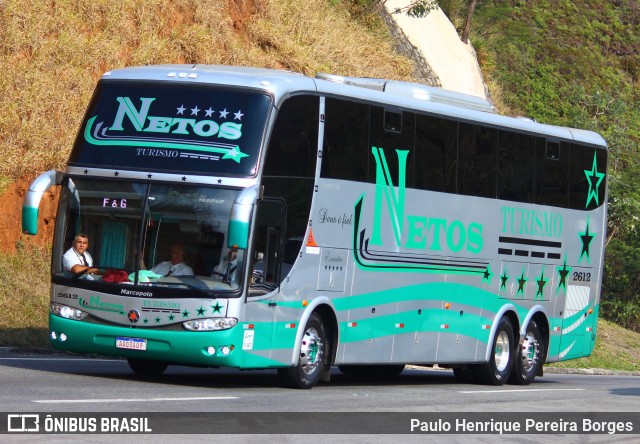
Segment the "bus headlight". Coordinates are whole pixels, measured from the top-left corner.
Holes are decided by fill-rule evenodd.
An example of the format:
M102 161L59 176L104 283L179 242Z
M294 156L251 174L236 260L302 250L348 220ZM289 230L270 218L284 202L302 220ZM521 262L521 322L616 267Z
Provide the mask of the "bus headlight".
M50 308L50 313L67 319L80 320L84 319L88 314L85 312L79 309L56 303L51 303Z
M207 318L205 319L200 319L183 322L183 326L188 330L193 331L207 331L222 330L231 328L237 324L237 318Z

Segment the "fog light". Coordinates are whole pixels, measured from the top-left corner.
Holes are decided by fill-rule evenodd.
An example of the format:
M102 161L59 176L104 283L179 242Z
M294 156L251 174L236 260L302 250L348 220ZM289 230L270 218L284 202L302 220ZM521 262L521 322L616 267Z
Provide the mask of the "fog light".
M67 335L63 333L61 333L59 337L62 342L66 341L67 339Z
M222 346L220 349L221 353L225 356L229 355L232 350L233 352L234 346L232 345L228 346Z
M215 347L211 346L209 346L208 348L207 346L206 352L210 355L215 355L216 351Z
M57 339L57 335L55 331L51 331L50 333L50 337L52 340L56 340Z

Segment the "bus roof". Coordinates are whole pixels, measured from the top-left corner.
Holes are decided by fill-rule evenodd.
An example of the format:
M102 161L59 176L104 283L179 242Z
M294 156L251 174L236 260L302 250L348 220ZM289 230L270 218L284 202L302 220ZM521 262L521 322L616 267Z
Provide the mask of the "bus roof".
M379 103L392 108L408 108L429 114L453 118L470 122L475 122L506 129L511 129L558 139L572 140L597 146L606 147L606 142L597 132L543 124L527 118L503 116L495 113L495 109L490 102L482 98L415 83L382 79L349 77L322 73L313 78L295 72L262 68L232 66L195 64L193 65L156 65L124 68L107 72L103 75L103 79L185 82L247 87L264 90L274 95L277 104L282 97L298 92L317 92L328 96L347 97L374 103Z

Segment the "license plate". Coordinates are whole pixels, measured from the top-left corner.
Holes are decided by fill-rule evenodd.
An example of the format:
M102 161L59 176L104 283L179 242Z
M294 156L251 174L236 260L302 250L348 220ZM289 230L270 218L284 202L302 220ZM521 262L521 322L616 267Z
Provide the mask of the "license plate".
M140 338L136 338L116 337L116 348L138 350L147 350L147 340Z

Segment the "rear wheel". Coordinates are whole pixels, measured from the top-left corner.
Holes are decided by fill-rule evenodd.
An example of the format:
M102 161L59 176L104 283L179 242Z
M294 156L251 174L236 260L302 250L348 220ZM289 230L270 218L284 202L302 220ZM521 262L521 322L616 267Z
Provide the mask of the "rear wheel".
M513 364L514 358L514 337L513 328L508 318L504 317L500 319L494 338L492 346L492 352L488 363L473 366L476 378L480 383L491 385L501 385L505 383L509 377Z
M322 320L318 314L313 313L309 318L305 327L300 346L300 353L297 365L292 367L278 369L278 376L283 386L294 388L305 389L309 389L316 385L320 379L325 369L329 349L329 345Z
M518 347L518 351L511 374L509 378L510 383L521 385L527 385L531 383L539 373L543 363L545 347L543 339L539 328L534 320L531 320L527 327L526 334L521 347Z
M146 360L134 358L128 358L127 360L130 367L134 372L135 374L146 377L153 377L161 375L167 368L168 364L160 361Z

